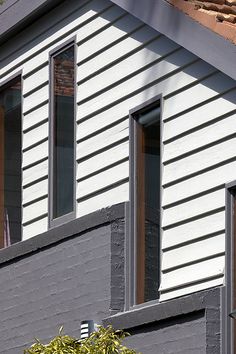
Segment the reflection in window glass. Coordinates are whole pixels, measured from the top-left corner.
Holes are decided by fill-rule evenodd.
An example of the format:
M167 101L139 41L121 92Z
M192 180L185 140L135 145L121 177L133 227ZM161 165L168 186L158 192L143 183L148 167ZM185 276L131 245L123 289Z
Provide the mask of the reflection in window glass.
M57 218L73 211L74 198L73 193L74 195L74 47L73 45L59 54L53 57L54 85L54 115L53 134L54 138L53 143L53 218Z

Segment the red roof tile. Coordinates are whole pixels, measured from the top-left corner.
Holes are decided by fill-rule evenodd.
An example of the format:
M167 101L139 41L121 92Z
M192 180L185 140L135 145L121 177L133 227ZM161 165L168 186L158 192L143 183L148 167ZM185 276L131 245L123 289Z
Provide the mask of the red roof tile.
M198 22L211 30L227 39L236 44L236 0L176 0L165 0L169 3L185 13Z

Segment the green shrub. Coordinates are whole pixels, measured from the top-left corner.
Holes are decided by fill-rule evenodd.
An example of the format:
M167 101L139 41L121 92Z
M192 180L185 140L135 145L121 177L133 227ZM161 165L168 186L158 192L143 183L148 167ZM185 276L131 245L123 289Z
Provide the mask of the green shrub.
M134 350L128 348L122 345L122 341L128 334L121 331L115 331L110 325L106 328L99 326L98 332L93 332L90 337L82 340L78 340L74 338L67 335L62 335L62 327L59 331L59 335L53 339L47 344L43 344L38 340L29 348L24 350L24 354L137 354Z

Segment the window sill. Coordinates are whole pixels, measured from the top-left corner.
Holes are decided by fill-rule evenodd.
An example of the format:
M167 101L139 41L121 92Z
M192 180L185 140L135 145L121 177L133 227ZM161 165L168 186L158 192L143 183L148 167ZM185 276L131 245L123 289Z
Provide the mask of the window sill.
M177 316L181 316L189 314L193 312L204 311L208 308L214 306L219 306L221 286L217 288L214 288L195 293L171 300L161 303L156 302L154 303L146 304L142 307L137 307L125 312L115 314L103 320L103 326L112 325L116 329L129 329L144 325L169 319Z

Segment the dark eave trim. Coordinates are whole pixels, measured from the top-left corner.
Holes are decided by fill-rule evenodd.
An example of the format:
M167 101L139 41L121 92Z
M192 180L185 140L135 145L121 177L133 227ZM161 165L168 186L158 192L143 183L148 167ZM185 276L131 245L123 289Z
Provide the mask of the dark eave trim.
M168 3L164 0L147 0L143 1L131 0L110 0L155 29L188 50L220 70L234 79L236 79L236 62L235 58L236 50L236 46L227 40L198 23L185 14Z
M7 0L0 7L0 44L6 42L9 38L13 36L22 30L26 27L32 24L35 20L49 11L64 0Z
M234 79L236 79L236 59L235 61L236 46L228 40L222 37L198 23L182 12L164 0L147 0L143 1L131 0L111 0L111 1L153 28L212 65ZM6 4L0 7L0 43L2 43L21 30L29 25L38 18L64 0L6 0ZM74 2L80 0L70 0Z

